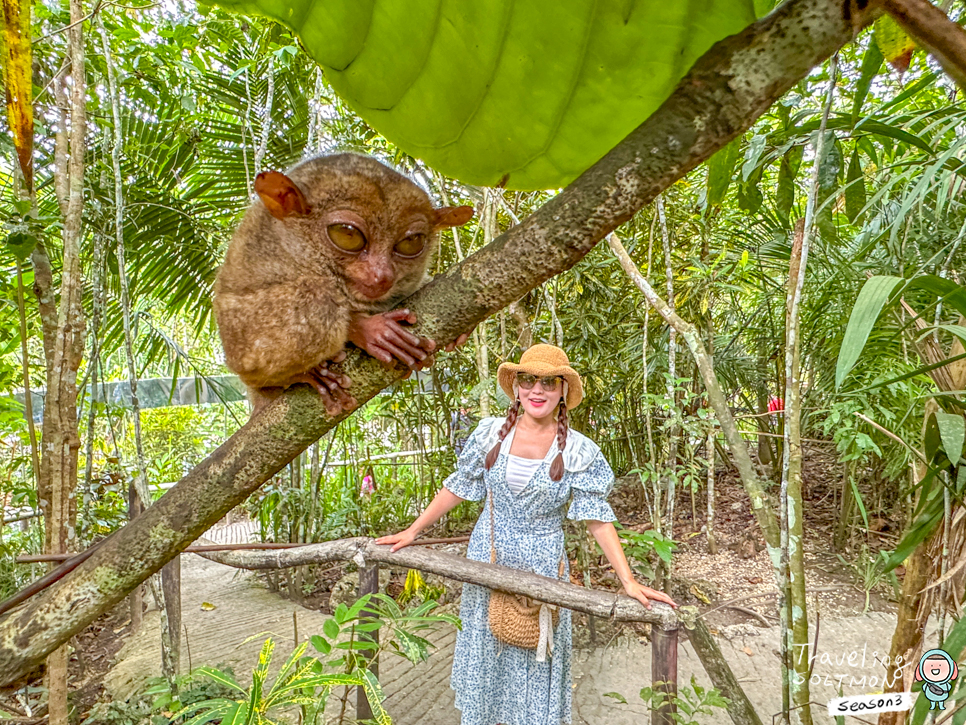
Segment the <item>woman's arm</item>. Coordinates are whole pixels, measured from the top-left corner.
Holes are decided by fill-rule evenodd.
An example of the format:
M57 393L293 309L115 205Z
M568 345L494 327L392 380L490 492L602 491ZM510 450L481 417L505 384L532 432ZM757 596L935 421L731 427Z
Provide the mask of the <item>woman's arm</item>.
M641 602L646 608L651 609L650 600L662 601L673 607L677 607L676 603L665 593L646 587L635 580L622 548L620 540L614 525L610 522L586 520L588 529L600 546L619 579L627 594Z
M441 517L465 500L457 496L444 487L437 494L433 500L420 516L405 530L396 534L388 535L376 539L375 543L382 545L392 545L391 551L395 551L411 544L422 531L436 523Z

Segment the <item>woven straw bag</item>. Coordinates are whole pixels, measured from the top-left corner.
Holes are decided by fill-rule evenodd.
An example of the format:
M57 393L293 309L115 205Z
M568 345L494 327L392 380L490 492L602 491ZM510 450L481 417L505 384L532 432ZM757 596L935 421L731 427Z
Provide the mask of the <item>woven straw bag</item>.
M526 649L537 649L540 641L540 613L543 603L526 596L500 591L491 591L488 614L490 629L495 638L502 643ZM496 563L495 531L492 492L489 492L491 535L491 563ZM551 609L552 627L556 629L559 619L559 612L557 606ZM561 559L561 570L564 563Z
M490 596L489 613L489 623L491 631L497 640L506 644L526 649L536 649L539 643L540 635L539 615L541 603L524 596L495 590ZM559 621L559 613L555 608L552 612L552 620L554 629Z

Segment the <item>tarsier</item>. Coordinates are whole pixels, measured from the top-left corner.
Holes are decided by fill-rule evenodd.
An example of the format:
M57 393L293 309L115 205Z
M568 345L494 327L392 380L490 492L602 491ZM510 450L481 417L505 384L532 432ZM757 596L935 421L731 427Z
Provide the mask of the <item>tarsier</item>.
M429 196L410 180L372 158L351 154L341 154L305 160L285 174L271 171L258 174L254 187L259 199L249 208L231 241L214 286L214 308L228 366L246 385L256 411L290 385L304 383L315 387L330 415L356 404L347 390L352 381L329 366L344 359L347 341L388 365L396 359L415 369L431 361L436 343L405 328L417 321L410 309L391 309L429 281L428 268L438 246L440 229L464 224L474 215L468 206L434 208Z

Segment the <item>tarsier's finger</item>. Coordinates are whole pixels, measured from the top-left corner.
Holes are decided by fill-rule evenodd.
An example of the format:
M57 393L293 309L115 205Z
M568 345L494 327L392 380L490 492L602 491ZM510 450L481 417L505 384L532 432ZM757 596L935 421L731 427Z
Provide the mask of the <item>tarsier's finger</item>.
M409 367L413 367L421 358L415 357L398 345L394 344L392 340L381 339L378 344L377 351L387 353L389 357L387 364L391 364L394 357L399 360ZM382 356L378 356L381 361Z
M420 371L428 368L435 364L435 354L431 353L422 360L412 367L414 370L418 370Z
M350 387L352 383L351 379L347 376L332 370L327 367L328 363L323 363L311 371L311 374L325 384L330 390L341 387L346 388ZM340 353L343 357L345 353Z
M403 308L383 313L383 317L389 320L399 322L407 322L410 324L416 324L417 320L415 313L407 308Z
M397 322L388 322L386 326L386 333L392 335L397 338L396 343L403 341L416 348L423 348L425 339L417 336Z
M470 334L468 333L464 333L458 337L455 341L449 344L444 348L446 352L453 352L457 347L461 347L463 345L468 341Z
M380 337L379 344L384 347L392 345L407 352L408 355L417 360L422 360L427 356L432 348L427 346L421 338L415 338L416 342L413 342L413 336L396 334L397 329L388 329L385 334Z

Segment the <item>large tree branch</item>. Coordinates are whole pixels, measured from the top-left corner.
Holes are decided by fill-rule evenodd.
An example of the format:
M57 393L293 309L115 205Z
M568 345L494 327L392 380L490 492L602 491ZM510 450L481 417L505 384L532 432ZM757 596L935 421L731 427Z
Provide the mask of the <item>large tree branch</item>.
M419 332L440 341L449 341L553 276L575 265L594 245L662 191L751 126L766 109L814 67L851 39L855 30L869 21L868 13L843 0L790 0L768 17L714 46L695 65L660 109L602 159L536 213L434 281L407 302L420 318ZM329 418L315 393L298 386L264 409L141 516L106 540L92 556L55 585L0 621L0 683L9 683L121 599L345 416ZM401 370L384 371L374 360L358 355L347 359L344 370L354 381L353 393L360 405L404 374Z

